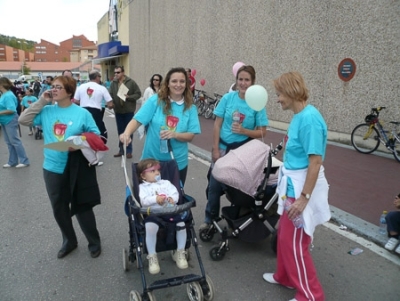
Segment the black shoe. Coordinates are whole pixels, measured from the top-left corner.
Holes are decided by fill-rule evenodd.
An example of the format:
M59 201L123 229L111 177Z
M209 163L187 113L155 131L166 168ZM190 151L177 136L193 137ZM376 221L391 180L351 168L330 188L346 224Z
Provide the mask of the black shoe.
M99 257L100 253L101 255L101 248L97 249L99 250L94 251L90 251L90 255L92 258L96 258Z
M70 253L77 248L77 245L75 245L69 248L62 249L58 252L57 257L59 259L63 258L69 254Z

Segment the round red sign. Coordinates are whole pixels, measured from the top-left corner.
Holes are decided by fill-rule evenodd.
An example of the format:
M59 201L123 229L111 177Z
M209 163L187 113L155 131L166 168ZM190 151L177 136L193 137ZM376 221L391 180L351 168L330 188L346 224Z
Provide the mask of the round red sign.
M345 81L349 81L354 77L356 70L356 65L354 61L350 58L345 58L339 63L338 70L338 75L341 80Z

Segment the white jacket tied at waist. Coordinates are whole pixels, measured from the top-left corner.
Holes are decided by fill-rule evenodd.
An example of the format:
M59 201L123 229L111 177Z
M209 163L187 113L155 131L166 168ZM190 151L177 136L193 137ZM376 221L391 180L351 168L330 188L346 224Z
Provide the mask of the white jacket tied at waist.
M304 229L307 234L312 237L316 226L324 223L330 220L331 216L328 200L328 194L329 186L324 173L324 167L321 166L315 187L312 193L307 205L302 213L304 222ZM279 195L278 206L278 213L282 215L284 208L284 201L287 191L287 183L289 177L293 184L296 199L300 197L305 181L308 169L292 170L288 170L282 165L279 172L278 185L277 191Z

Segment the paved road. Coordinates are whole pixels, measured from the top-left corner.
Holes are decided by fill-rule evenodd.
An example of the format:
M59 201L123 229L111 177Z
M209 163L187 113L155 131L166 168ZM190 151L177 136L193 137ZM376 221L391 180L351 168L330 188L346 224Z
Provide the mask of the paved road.
M128 246L128 221L123 212L124 190L125 183L119 159L112 158L112 154L117 151L114 120L106 117L106 123L110 133L110 152L104 159L104 165L98 168L98 179L101 187L102 204L95 208L104 251L98 259L90 258L84 237L76 225L79 244L78 249L62 260L55 259L61 240L58 228L53 218L42 178L42 142L27 136L27 128L22 128L23 140L32 164L27 169L0 169L1 176L0 187L0 297L0 301L41 300L65 301L70 300L127 300L130 289L141 290L140 274L134 267L127 273L122 270L121 249ZM317 228L312 252L320 278L325 290L327 301L389 300L396 301L400 293L398 278L400 267L399 258L348 232L340 230L332 223ZM221 262L212 262L207 252L217 240L217 236L210 244L199 241L199 248L206 272L214 282L216 290L214 300L225 301L258 300L288 300L294 297L294 292L282 287L265 283L261 277L264 272L275 270L275 257L270 248L269 239L252 244L231 240L231 250ZM197 207L193 209L194 219L197 225L202 223L205 205L204 191L206 183L205 174L208 168L207 163L194 157L190 161L186 192L197 199ZM187 301L185 286L155 291L156 300ZM162 274L150 277L146 272L146 278L151 281L179 273L166 252L160 255ZM7 150L1 137L0 144L0 162L6 162ZM188 272L199 273L198 262L193 255ZM348 255L348 250L359 246L365 252L356 256ZM140 142L135 141L134 161L138 160L141 149ZM223 199L223 205L229 204Z

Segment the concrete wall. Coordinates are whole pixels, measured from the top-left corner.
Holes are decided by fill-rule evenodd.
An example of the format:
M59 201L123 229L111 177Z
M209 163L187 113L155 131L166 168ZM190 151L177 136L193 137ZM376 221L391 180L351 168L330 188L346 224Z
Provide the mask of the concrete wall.
M257 72L257 83L263 85L269 93L268 114L272 126L285 129L292 113L282 111L276 103L275 92L270 82L282 73L295 70L302 73L309 87L311 96L309 102L319 109L327 121L331 139L346 141L353 127L362 121L373 105L383 105L391 108L382 113L382 118L388 120L400 120L399 90L400 68L399 60L400 40L400 0L357 0L347 1L310 0L284 1L274 0L231 1L219 0L142 0L129 3L130 17L129 31L130 37L130 76L134 78L143 90L148 86L149 79L154 72L164 74L172 67L179 66L190 67L197 70L196 88L202 88L211 94L215 92L225 93L234 80L231 68L235 62L241 61L254 66ZM338 65L343 58L352 58L358 67L354 78L347 83L338 78ZM199 83L203 77L206 81L205 87L201 87Z

